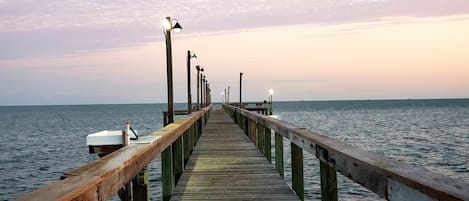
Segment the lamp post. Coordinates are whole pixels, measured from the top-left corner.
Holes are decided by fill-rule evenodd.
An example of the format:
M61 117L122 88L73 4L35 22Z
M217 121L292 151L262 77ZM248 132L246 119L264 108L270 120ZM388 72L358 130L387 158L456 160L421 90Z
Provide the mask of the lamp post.
M210 104L210 94L209 83L207 79L206 81L206 91L205 89L206 96L205 94L206 102L205 100L206 105L205 106L211 105Z
M227 95L227 90L225 87L224 91L225 97L224 95L223 103L227 103L227 99L228 93Z
M201 108L205 107L205 75L202 75L201 73Z
M201 94L199 93L200 91L201 76L202 76L200 72L202 72L205 70L198 65L196 66L197 74L197 109L200 110L201 106L200 101L201 99L200 98Z
M172 66L171 34L171 30L180 31L182 28L180 24L174 19L172 20L170 17L167 17L161 21L163 28L166 41L166 48L167 70L167 82L168 104L168 121L164 123L170 124L174 122L174 114L173 89ZM173 175L173 167L177 167L177 165L173 165L172 155L173 157L172 144L161 153L162 174L162 190L163 200L166 201L171 197L173 190L174 183L175 183ZM173 21L174 20L175 24L173 26Z
M230 86L228 86L227 97L227 103L229 106L230 100Z
M273 99L274 90L273 89L269 89L268 91L269 95L269 100L270 110L269 115L272 115Z
M168 105L168 121L167 123L169 124L174 122L174 112L173 91L173 87L172 66L172 59L171 38L171 30L176 30L174 31L178 32L183 29L182 28L180 24L174 19L172 20L171 21L171 17L166 17L162 22L163 27L166 41L166 49L167 71L167 83ZM173 26L173 20L176 22Z
M187 53L187 76L188 94L188 112L189 114L192 113L192 106L191 89L191 67L190 69L191 63L191 59L193 58L197 58L197 56L192 51L192 55L190 50L188 50Z
M243 74L244 73L240 72L240 82L239 80L240 84L239 86L240 86L239 102L239 107L242 108L242 78Z

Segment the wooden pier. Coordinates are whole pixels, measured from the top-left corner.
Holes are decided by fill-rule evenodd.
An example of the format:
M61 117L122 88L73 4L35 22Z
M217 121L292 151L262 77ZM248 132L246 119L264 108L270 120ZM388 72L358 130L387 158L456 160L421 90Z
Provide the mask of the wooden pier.
M299 200L295 193L287 185L275 169L251 141L248 137L228 115L221 110L216 110L212 113L212 117L208 122L205 131L194 150L176 187L171 200L277 200Z
M165 127L93 162L65 173L60 180L53 181L19 198L19 200L107 200L119 192L124 191L120 200L149 200L148 165L156 156L161 155L162 180L162 200L304 200L304 189L309 187L304 186L303 152L310 152L320 161L321 193L321 201L337 201L337 174L338 172L389 201L433 201L437 200L462 201L469 201L469 185L464 180L452 178L432 172L427 169L392 160L351 146L339 141L280 120L252 111L230 105L223 105L224 114L221 110L213 111L210 105L180 120ZM290 189L282 178L284 174L284 139L290 141L291 152L292 188ZM274 150L276 160L272 161L271 150ZM276 143L271 144L272 137Z

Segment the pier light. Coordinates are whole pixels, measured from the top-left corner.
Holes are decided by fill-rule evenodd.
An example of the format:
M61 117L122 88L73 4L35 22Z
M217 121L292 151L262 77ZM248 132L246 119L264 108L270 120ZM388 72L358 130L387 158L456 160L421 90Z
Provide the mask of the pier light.
M269 89L268 91L269 95L269 114L272 115L272 111L273 99L274 90L273 89Z
M243 74L244 73L240 72L239 77L239 89L240 87L239 92L239 107L242 108L242 78Z
M178 22L176 19L172 19L169 16L164 18L161 22L164 32L166 43L166 49L167 71L167 81L168 103L168 119L167 123L169 124L174 122L174 112L173 91L173 85L172 64L172 59L171 38L171 31L174 30L177 32L181 31L182 27Z
M189 114L192 113L192 103L191 86L191 59L196 59L197 57L195 53L190 50L188 50L187 53L187 80L188 98L188 109L187 111Z
M201 91L201 76L202 78L201 72L205 71L203 70L205 69L199 66L201 65L197 65L196 67L197 73L197 107L199 111L201 108L201 100L202 96Z
M177 32L179 32L183 29L181 25L179 23L177 19L172 19L169 17L165 17L161 22L162 25L165 30L165 31L169 31L173 30ZM174 26L173 24L174 22Z

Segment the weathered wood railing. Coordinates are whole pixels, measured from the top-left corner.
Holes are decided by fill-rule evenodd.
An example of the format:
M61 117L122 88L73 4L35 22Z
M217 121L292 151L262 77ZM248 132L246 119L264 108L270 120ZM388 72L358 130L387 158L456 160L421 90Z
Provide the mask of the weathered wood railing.
M148 165L152 159L161 154L162 154L162 176L163 200L169 200L178 177L182 172L192 150L203 131L203 129L210 114L211 106L209 106L200 111L193 113L184 119L168 125L161 129L147 136L141 137L136 141L102 158L66 173L62 176L61 180L53 181L17 199L20 200L103 200L107 200L119 191L123 187L148 169ZM148 193L148 171L146 177L138 179L141 183L134 183L133 187L134 191L133 200L149 200Z
M235 120L264 154L269 161L271 161L271 130L275 131L275 165L279 173L283 177L284 173L283 150L283 138L289 139L291 143L292 181L292 187L300 199L304 199L303 168L303 150L314 155L320 160L321 194L322 200L337 200L337 183L336 172L340 173L357 183L388 200L427 200L431 201L440 200L450 201L455 200L469 200L469 185L463 181L438 174L425 169L382 157L377 155L348 145L339 141L280 120L275 119L229 105L223 105L223 109Z

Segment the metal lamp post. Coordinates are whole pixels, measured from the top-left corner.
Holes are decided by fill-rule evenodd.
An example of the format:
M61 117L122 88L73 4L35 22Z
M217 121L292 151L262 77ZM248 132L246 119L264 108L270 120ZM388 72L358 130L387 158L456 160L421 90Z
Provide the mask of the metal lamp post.
M201 73L201 108L205 107L205 75L202 75Z
M192 113L192 105L191 88L191 67L190 69L191 63L191 59L193 58L197 58L197 56L192 51L192 55L190 50L188 50L187 53L187 73L188 97L188 112L189 114Z
M200 86L201 80L200 82L201 77L201 73L199 72L203 71L202 72L205 70L198 65L196 66L197 74L197 109L200 110L201 106L200 102L200 98L201 94L199 93L200 91Z
M172 65L171 34L171 30L180 31L182 28L180 24L176 20L167 17L161 21L162 24L166 41L166 48L167 70L167 82L168 104L168 121L164 123L170 124L174 122L174 113L173 90ZM175 167L172 160L173 156L172 151L172 145L163 151L161 155L162 173L162 190L163 200L166 201L170 198L173 191L173 187L175 182L173 175L173 167ZM173 21L174 20L175 24L173 26Z
M273 89L269 89L268 91L269 95L269 100L270 110L269 115L272 115L273 99L274 90Z
M172 59L171 38L171 30L176 30L174 31L178 32L183 29L182 28L180 24L174 19L172 20L171 17L166 17L162 22L163 27L166 41L166 49L167 71L167 83L168 105L168 121L167 123L169 124L174 122L174 112L173 91L173 87L172 66ZM176 22L173 26L173 20Z
M227 95L227 103L229 106L230 102L230 86L228 86Z
M242 78L243 74L244 73L240 72L240 82L239 80L240 84L239 86L240 86L239 102L239 107L242 108Z

